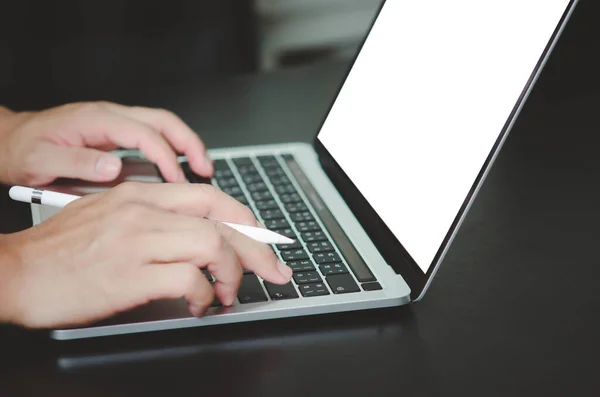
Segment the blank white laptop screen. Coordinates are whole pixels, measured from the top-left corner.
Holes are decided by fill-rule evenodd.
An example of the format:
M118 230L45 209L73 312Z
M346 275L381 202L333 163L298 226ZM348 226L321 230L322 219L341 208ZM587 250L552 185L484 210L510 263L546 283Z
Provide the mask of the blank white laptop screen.
M387 0L317 137L423 271L427 271L533 72L569 4L569 0Z

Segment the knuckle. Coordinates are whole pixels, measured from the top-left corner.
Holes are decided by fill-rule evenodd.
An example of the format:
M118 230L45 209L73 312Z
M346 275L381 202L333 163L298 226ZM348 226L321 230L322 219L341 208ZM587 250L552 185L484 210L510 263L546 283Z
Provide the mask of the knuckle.
M167 109L163 108L155 108L154 111L159 117L163 119L174 120L179 120L179 118L171 111Z
M81 102L70 105L69 109L75 113L80 113L78 114L86 115L99 112L103 109L101 105L97 102Z
M119 207L114 213L115 218L120 222L126 223L128 224L137 222L142 219L146 219L148 216L148 210L143 204L132 202L126 202L119 206Z
M196 184L191 186L199 191L199 193L207 203L214 202L219 202L224 199L226 199L226 194L214 186L210 184Z
M173 117L174 115L175 114L165 108L156 108L155 111L163 116L169 117Z
M207 233L203 238L205 242L205 246L208 252L215 253L220 252L226 249L227 244L226 239L222 232L222 227L219 222L213 222L213 233Z
M138 193L141 188L141 183L137 182L128 181L120 184L111 190L116 198L131 198L135 197L136 193Z
M103 108L108 108L112 105L111 104L109 101L103 100L99 100L101 101L96 101L95 103L98 107Z

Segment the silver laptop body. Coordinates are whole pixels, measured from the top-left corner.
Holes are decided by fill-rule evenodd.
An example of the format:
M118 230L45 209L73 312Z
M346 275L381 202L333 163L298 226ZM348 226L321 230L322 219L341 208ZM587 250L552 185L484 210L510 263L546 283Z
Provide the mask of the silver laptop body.
M255 274L245 274L238 300L233 307L212 306L202 318L191 317L184 301L158 301L86 327L52 330L51 338L64 340L360 310L398 306L422 299L519 113L578 1L560 0L446 1L413 2L408 0L388 0L383 3L364 42L313 143L297 143L214 149L209 153L218 165L213 183L251 207L260 219L278 208L283 214L272 224L298 238L301 248L273 247L278 254L296 265L291 293L270 291ZM47 189L83 195L106 189L127 180L157 183L163 182L154 166L137 157L124 159L123 175L112 184L100 185L63 179ZM462 83L465 92L450 92L453 77L439 72L473 67ZM52 216L59 209L31 204L34 226ZM488 99L490 114L475 123L477 106ZM425 108L430 117L406 124ZM452 159L475 159L460 169ZM429 210L408 207L407 203L427 203ZM447 194L432 194L443 180ZM448 169L453 171L438 181L436 174ZM421 217L426 230L412 219L413 214ZM402 153L403 158L389 158L392 152ZM443 127L443 133L432 131L435 124ZM461 191L453 192L454 186L469 186ZM424 164L430 164L434 172L428 174ZM457 100L442 102L435 99L445 97ZM468 81L475 74L484 81ZM487 125L495 117L503 123ZM390 209L387 203L396 202L397 210ZM481 85L490 85L489 91L481 91ZM507 34L500 29L501 25L513 33ZM479 138L489 129L487 140ZM414 195L429 193L415 201ZM468 129L472 135L457 133Z

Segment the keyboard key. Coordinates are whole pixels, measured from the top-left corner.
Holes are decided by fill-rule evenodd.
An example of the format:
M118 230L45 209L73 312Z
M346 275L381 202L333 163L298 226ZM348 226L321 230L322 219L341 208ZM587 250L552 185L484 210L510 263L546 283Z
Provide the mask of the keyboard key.
M261 156L257 157L257 158L259 162L263 167L267 168L275 166L279 166L279 164L275 156L269 155L267 156Z
M296 223L296 226L301 233L309 232L320 231L321 229L319 225L316 221L310 221L306 222L300 222Z
M244 275L242 281L240 288L238 290L238 296L239 302L243 304L259 302L268 301L260 282L256 275L252 274L248 275Z
M276 201L272 199L268 200L264 200L256 201L256 206L259 211L271 210L275 209L279 209L279 207Z
M321 231L317 231L313 232L310 232L302 233L301 236L304 241L308 243L313 242L323 241L327 241L328 239L326 235Z
M292 194L285 194L280 196L281 201L285 204L292 203L301 202L302 200L298 193L294 193Z
M329 292L326 286L322 283L314 283L312 284L304 284L299 286L299 290L304 297L313 297L318 296L329 295Z
M187 180L191 183L199 183L210 184L212 183L211 178L209 178L202 176L198 175L192 171L190 165L186 162L182 162L180 165L182 169Z
M220 179L233 177L233 172L228 168L226 169L216 169L214 172L214 177L218 180Z
M291 244L280 244L276 246L280 251L294 250L298 249L303 248L303 247L300 241L294 238L295 242Z
M316 270L314 266L310 260L306 259L305 260L291 261L286 262L286 265L290 267L294 272L303 272L312 271Z
M241 203L245 205L248 205L249 203L245 195L241 195L237 196L232 196Z
M290 213L292 213L308 211L308 208L304 202L299 202L297 203L290 203L285 205L286 210Z
M260 215L262 219L266 220L277 219L284 219L285 217L282 211L278 209L272 209L274 210L270 210L260 211Z
M314 218L311 212L305 211L306 212L301 212L291 213L290 215L293 222L303 222L314 221Z
M253 164L250 164L246 165L238 166L238 172L242 175L258 174L258 172L256 168Z
M269 220L266 220L264 223L267 228L271 230L276 229L289 228L290 226L287 220L285 219L273 219Z
M280 185L275 187L275 191L280 195L293 194L297 193L297 191L295 187L291 184L288 184L284 185Z
M265 169L265 172L269 178L270 179L283 176L286 176L284 171L280 168L267 168L269 169Z
M277 187L277 186L291 183L288 177L283 175L281 176L276 176L269 179L272 184Z
M237 181L234 177L231 177L227 178L218 178L217 181L218 184L221 189L232 187L239 186L238 182Z
M217 171L230 171L230 168L226 160L223 159L213 160L213 166L215 170L215 175Z
M337 263L341 262L341 258L339 256L336 252L318 252L313 255L313 258L317 264L324 264Z
M314 271L310 272L301 272L295 273L293 277L295 282L300 285L300 284L315 283L322 282L322 278L320 276L318 272Z
M360 289L350 274L337 274L326 277L326 280L334 294L342 294L355 292L359 292Z
M253 272L247 269L243 269L243 273L244 275L249 274L254 274Z
M228 187L221 189L223 192L231 196L240 196L244 194L242 190L239 186L231 186L233 187Z
M247 188L249 192L261 192L268 191L268 189L267 185L263 182L255 182L257 183L247 184Z
M240 157L238 158L234 158L232 159L233 163L237 166L253 165L253 164L252 160L248 157Z
M334 249L332 245L329 241L324 241L322 242L317 242L309 243L308 245L308 249L313 253L321 253L333 251Z
M346 274L349 272L348 271L344 264L340 263L337 263L333 264L328 264L320 265L319 268L323 275L326 276L340 274Z
M286 228L284 229L275 229L271 231L273 231L284 236L289 238L294 239L296 238L296 235L294 231L290 228Z
M296 250L286 251L282 251L281 254L283 261L287 262L290 261L295 261L309 258L307 253L302 249L298 249Z
M291 282L284 285L279 285L270 283L265 281L264 284L272 300L276 300L293 299L299 297L296 290L294 286Z
M262 192L257 192L251 193L252 199L255 201L260 201L273 200L273 197L270 192L266 191Z
M258 174L247 174L242 177L242 180L247 184L251 184L255 183L264 182L262 177Z
M382 290L382 286L377 282L371 282L367 283L364 283L361 285L364 291L371 291Z

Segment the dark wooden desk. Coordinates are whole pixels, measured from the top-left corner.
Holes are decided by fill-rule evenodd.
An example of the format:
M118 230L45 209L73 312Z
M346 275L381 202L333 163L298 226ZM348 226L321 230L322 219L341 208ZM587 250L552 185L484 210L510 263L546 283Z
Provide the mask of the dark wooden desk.
M597 370L597 339L600 334L599 260L600 220L600 122L596 116L600 101L596 98L549 102L537 90L516 126L425 300L415 306L366 312L176 331L71 343L50 343L44 334L5 328L0 331L0 396L42 395L73 396L333 396L471 395L475 396L596 395L600 386ZM209 147L311 139L343 74L345 63L321 65L259 77L241 77L202 87L174 87L146 93L141 98L125 93L111 100L167 107L176 111L203 136ZM5 189L0 196L2 233L26 226L27 208L7 202Z

